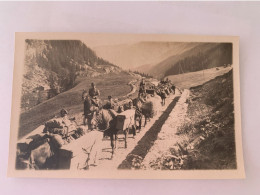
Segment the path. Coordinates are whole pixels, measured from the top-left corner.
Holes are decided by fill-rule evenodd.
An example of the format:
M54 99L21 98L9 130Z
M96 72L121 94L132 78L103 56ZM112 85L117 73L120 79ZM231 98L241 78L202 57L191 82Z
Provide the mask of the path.
M165 152L169 150L170 146L172 146L178 142L181 138L176 133L178 129L183 123L187 112L188 106L186 102L187 99L189 95L189 90L185 89L181 96L181 97L162 127L157 139L154 143L153 147L150 149L142 163L142 167L145 169L151 169L150 165L154 162Z
M138 143L143 137L147 132L154 124L160 117L164 112L168 106L172 103L172 101L176 96L172 94L166 99L166 105L164 106L160 106L159 111L159 113L153 118L151 120L146 126L142 128L141 132L136 135L134 140L132 134L129 135L128 140L128 148L124 149L124 135L118 135L118 141L117 148L114 155L113 159L111 161L111 152L112 150L110 144L110 140L108 139L104 139L103 142L103 147L102 152L100 155L100 159L98 163L98 166L94 167L90 166L90 170L103 170L101 169L108 170L116 170L118 167L124 160L131 151L135 148ZM154 98L158 98L158 102L161 99L157 96Z

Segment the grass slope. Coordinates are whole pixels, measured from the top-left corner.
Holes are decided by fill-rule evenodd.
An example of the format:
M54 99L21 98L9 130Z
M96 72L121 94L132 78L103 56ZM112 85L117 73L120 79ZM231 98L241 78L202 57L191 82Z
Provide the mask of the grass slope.
M178 74L186 72L192 72L196 70L198 70L210 68L219 66L223 66L223 56L226 51L224 47L228 44L216 43L199 43L190 49L181 53L177 53L167 58L151 68L149 73L156 77L160 78L168 74L175 73L173 74ZM202 53L207 59L207 61L203 62L206 64L201 67L200 68L201 65L197 63L193 64L195 59L191 60L191 58L188 63L189 64L183 64L182 68L180 70L177 66L180 61L187 59L194 56L200 56Z
M83 103L81 97L83 89L88 90L90 86L91 82L95 82L97 86L101 93L101 99L103 100L107 99L108 94L114 97L121 98L131 91L131 87L127 84L133 80L137 77L132 76L125 72L121 72L119 73L113 73L107 74L93 78L88 78L80 80L78 84L73 88L50 99L32 108L31 110L21 113L20 117L20 121L19 132L18 137L20 138L24 136L32 131L40 125L57 115L62 108L68 109L70 115L78 114L79 113L83 113Z
M167 76L176 86L182 89L188 89L196 86L201 85L206 82L210 80L216 78L214 77L222 75L224 74L231 70L231 67L224 68L222 67L218 67L218 69L215 68L207 69L200 71L193 72L176 75Z

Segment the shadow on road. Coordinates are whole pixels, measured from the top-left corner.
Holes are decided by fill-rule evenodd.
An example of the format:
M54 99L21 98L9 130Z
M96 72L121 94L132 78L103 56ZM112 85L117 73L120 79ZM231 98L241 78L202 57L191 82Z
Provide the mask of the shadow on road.
M132 163L133 159L137 156L142 158L140 159L144 159L144 158L150 149L153 145L157 138L159 132L160 132L163 125L169 116L169 115L175 106L178 101L180 97L181 96L178 96L173 99L173 100L168 106L167 108L159 118L155 122L151 127L145 134L137 144L137 146L128 154L126 158L118 167L118 169L131 169L132 167Z

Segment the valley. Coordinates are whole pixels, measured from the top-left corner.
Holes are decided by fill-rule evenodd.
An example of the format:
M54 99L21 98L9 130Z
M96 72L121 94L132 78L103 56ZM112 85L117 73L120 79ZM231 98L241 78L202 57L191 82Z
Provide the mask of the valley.
M92 81L100 91L100 98L103 103L107 102L108 96L112 96L116 104L124 103L128 104L130 100L138 97L139 85L142 78L152 87L152 82L158 84L160 80L168 78L176 87L176 93L169 91L170 86L165 87L169 89L166 99L166 104L162 106L159 92L147 98L156 102L157 115L150 119L147 125L140 130L134 138L132 134L129 135L128 148L124 148L123 134L118 135L118 145L114 158L110 159L112 151L110 144L110 138L104 136L99 144L100 149L98 165L87 168L91 170L109 169L114 170L121 169L162 170L191 169L232 169L236 168L234 137L234 120L232 70L233 70L230 43L171 43L143 42L127 45L101 46L92 50L80 41L66 41L62 43L58 41L28 41L28 50L26 54L24 81L22 91L21 107L22 111L20 115L18 139L25 137L47 121L60 115L60 109L66 109L70 117L74 117L78 126L83 126L83 108L82 92L89 89ZM89 154L85 154L78 149L87 160ZM154 86L156 90L166 86ZM51 91L55 91L53 95L49 96ZM74 147L78 146L75 139ZM148 78L151 74L155 78ZM132 71L126 70L127 66ZM132 70L138 70L139 74Z

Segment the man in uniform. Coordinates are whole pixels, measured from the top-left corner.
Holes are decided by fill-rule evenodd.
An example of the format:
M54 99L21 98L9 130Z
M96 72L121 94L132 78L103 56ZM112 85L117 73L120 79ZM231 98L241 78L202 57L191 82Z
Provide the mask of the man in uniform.
M136 106L132 108L135 108L135 126L137 126L136 123L137 121L139 125L138 124L138 129L141 130L142 116L143 118L142 111L142 100L141 102L140 98L137 98ZM132 104L133 106L133 102L131 102Z
M142 95L146 94L146 88L145 83L143 78L140 84L139 91L139 97Z
M100 93L98 89L96 87L94 83L91 83L91 88L89 90L89 96L91 97L92 101L92 102L95 106L99 107L99 99Z
M175 95L175 90L176 88L174 84L172 84L173 95L174 93Z
M99 107L99 100L98 98L100 94L99 90L96 87L94 83L91 83L91 87L88 92L88 96L86 90L83 90L82 96L82 100L84 101L84 114L83 124L86 125L86 121L87 119L87 124L89 129L92 129L91 121L95 110L97 110ZM93 107L91 106L92 104L93 106Z
M99 90L97 89L94 83L91 83L91 88L89 90L89 95L93 98L98 98L100 94Z
M63 108L60 112L61 119L62 125L64 129L64 132L63 133L65 137L68 137L69 132L70 132L77 129L77 126L76 128L75 123L72 123L72 120L75 120L75 118L71 118L71 120L68 116L68 111Z
M106 109L114 109L114 105L115 106L113 101L112 96L108 96L108 101L106 105Z

